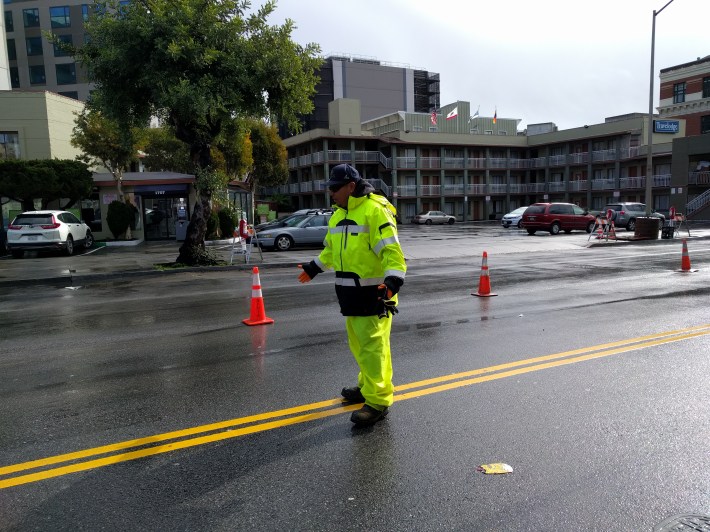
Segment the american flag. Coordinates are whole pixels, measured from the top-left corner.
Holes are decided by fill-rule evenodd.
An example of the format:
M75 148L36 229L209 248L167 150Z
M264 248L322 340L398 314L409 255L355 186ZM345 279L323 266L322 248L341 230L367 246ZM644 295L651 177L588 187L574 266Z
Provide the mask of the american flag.
M437 115L436 110L433 110L431 114L430 119L432 124L435 125L437 124Z

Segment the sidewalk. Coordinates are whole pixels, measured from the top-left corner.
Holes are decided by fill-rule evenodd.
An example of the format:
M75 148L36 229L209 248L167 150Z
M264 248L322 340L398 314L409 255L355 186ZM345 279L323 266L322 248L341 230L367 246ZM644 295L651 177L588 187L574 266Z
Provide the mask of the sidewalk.
M266 251L262 252L263 260L256 248L252 251L250 263L245 265L244 256L236 251L242 249L236 246L232 265L208 267L160 268L162 264L169 265L177 259L181 242L170 241L166 242L144 242L129 246L105 246L93 248L88 252L78 251L74 256L28 254L22 259L13 259L8 256L0 257L0 286L25 286L38 284L62 286L70 286L108 278L122 278L134 276L159 275L195 271L249 270L255 266L276 268L291 267L296 268L298 264L309 261L320 251L316 249L300 249L284 253ZM229 264L232 244L225 241L205 243L209 249L214 250L219 258Z
M174 262L179 254L180 241L142 242L136 245L96 247L87 253L79 252L74 256L28 254L22 259L13 259L9 256L0 257L0 287L41 285L74 286L102 280L201 271L250 270L255 266L261 268L294 268L313 259L322 248L299 248L286 252L252 250L250 264L245 264L240 247L236 245L232 265L229 264L232 247L230 240L205 243L228 265L209 267L161 268ZM494 224L471 226L461 224L452 229L429 228L407 225L400 227L400 238L408 261L470 258L478 262L484 250L491 256L498 254L546 252L585 248L611 247L623 247L631 245L679 245L686 233L669 240L629 240L634 234L620 231L618 240L600 240L585 233L557 236L541 233L532 237L520 232L512 234ZM710 238L710 223L691 228L690 242Z

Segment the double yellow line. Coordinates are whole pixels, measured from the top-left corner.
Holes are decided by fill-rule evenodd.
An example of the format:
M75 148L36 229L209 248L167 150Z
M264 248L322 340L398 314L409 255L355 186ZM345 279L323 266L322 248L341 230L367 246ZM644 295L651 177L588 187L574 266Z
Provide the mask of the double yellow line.
M223 440L229 439L332 416L358 409L361 405L344 405L341 399L333 399L224 421L112 444L6 466L0 467L0 489L16 486L83 471ZM507 363L400 385L395 389L395 402L540 370L547 369L693 338L710 334L710 323L684 329L670 331Z

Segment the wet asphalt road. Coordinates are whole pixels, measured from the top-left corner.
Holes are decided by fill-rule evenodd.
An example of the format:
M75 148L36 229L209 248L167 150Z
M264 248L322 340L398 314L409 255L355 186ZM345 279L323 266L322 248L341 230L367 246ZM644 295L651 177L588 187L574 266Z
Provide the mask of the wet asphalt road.
M456 227L452 236L467 253L445 249L421 232L404 235L410 256L408 276L392 335L397 400L387 419L372 429L352 430L346 412L334 402L340 387L353 384L357 370L348 350L329 274L301 287L290 268L262 269L265 304L274 325L249 328L240 323L249 313L251 274L238 270L128 278L108 278L71 290L61 287L0 287L2 331L0 343L0 530L648 530L668 516L683 513L710 513L710 405L708 386L710 241L690 241L694 273L680 273L679 242L585 248L583 234L527 237L514 232L472 236ZM480 248L487 248L494 298L472 297L480 278ZM482 475L475 468L492 462L507 462L515 470L509 475ZM55 464L30 464L8 472L7 466L88 449ZM123 448L94 448L137 439ZM158 435L190 428L165 440Z

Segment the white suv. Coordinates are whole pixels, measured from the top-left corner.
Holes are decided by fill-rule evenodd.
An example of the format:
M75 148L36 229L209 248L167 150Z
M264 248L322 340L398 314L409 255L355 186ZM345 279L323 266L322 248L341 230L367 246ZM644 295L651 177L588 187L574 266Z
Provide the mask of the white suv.
M25 251L38 250L64 250L67 255L72 255L77 245L87 248L91 247L94 241L93 236L88 226L71 213L66 211L47 210L43 211L28 211L18 215L10 224L7 231L7 240L6 245L14 258L22 258Z

